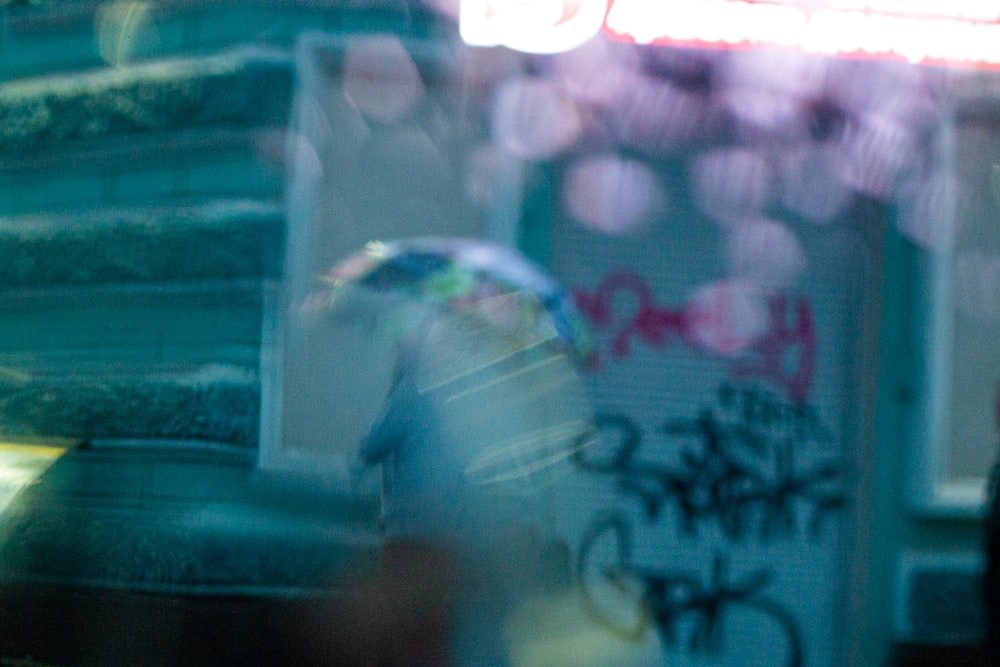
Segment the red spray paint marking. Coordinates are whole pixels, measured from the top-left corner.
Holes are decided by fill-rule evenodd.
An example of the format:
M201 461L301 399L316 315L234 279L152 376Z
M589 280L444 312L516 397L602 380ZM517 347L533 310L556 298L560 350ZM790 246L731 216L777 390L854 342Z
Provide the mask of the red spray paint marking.
M817 342L811 309L807 299L800 297L794 299L795 320L791 324L788 320L791 299L785 295L776 295L770 301L770 325L768 333L753 345L754 358L741 362L733 367L732 372L734 378L759 377L766 378L783 388L788 397L796 401L803 401L808 396L815 370ZM787 369L788 355L798 348L798 355L791 371Z
M665 347L677 336L683 336L686 325L684 313L679 310L664 309L658 306L647 280L637 274L627 271L622 271L607 276L592 295L579 290L573 294L578 308L597 330L607 330L611 325L612 307L615 296L620 292L630 292L638 302L635 315L632 320L621 325L611 341L610 350L612 358L623 358L631 353L631 338L636 335L652 347Z
M592 294L579 289L573 294L577 307L597 331L611 331L610 354L612 358L625 358L632 352L632 338L637 338L652 348L661 348L680 342L704 351L691 334L691 329L703 314L689 312L684 308L671 308L658 305L647 278L630 271L624 270L606 276ZM815 370L817 341L811 308L806 298L777 295L769 300L769 325L767 331L749 346L745 353L732 363L731 372L734 378L761 377L780 387L791 400L802 401L808 396ZM624 293L632 296L636 302L635 314L624 322L612 321L614 299ZM790 355L797 351L791 370L787 368ZM795 319L789 323L790 311L794 312Z

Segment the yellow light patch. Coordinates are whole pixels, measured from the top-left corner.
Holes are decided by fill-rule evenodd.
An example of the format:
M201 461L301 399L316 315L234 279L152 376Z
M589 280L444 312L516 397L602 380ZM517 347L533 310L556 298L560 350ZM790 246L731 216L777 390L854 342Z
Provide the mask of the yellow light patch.
M40 458L50 457L51 458L56 458L64 454L68 449L68 447L64 447L48 445L7 442L0 441L0 457L5 452L12 452Z

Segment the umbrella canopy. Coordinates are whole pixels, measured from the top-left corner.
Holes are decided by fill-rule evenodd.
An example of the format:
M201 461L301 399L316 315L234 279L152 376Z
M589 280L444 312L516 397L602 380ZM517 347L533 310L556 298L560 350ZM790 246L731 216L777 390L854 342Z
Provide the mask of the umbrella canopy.
M571 453L592 441L592 411L581 376L595 357L586 323L553 277L517 252L488 242L446 238L419 238L370 244L321 275L321 287L308 298L306 311L326 322L365 324L355 331L363 338L352 354L350 384L362 377L381 377L385 355L391 357L391 377L382 407L363 439L359 457L364 465L375 465L391 453L394 460L391 503L401 513L417 507L435 511L456 505L426 498L456 498L460 493L533 493L544 488L555 475L564 472ZM412 518L415 524L431 525L431 518ZM419 502L408 500L415 494L426 494ZM358 413L357 401L349 410Z
M331 288L325 296L334 302L342 292L351 288L438 305L451 312L463 315L522 340L527 345L539 342L560 346L582 367L588 368L594 360L595 347L587 326L567 295L550 275L519 253L499 245L478 240L446 238L415 238L384 243L372 241L362 250L339 263L320 279Z

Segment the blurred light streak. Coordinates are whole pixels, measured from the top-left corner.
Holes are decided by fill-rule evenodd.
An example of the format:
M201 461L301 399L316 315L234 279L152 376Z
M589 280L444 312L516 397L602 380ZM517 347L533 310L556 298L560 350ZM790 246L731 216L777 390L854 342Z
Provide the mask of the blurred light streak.
M566 361L567 357L563 354L555 354L536 362L522 366L510 372L474 386L470 388L450 395L445 399L444 403L448 404L468 397L492 387L508 382L516 378L543 368L560 361Z
M602 155L581 160L570 167L563 188L562 198L567 209L572 217L591 229L614 235L633 233L652 221L657 211L662 206L665 196L656 176L648 166L638 161L621 159L613 155Z
M653 155L668 155L684 149L694 140L702 136L711 118L710 109L705 95L687 90L680 86L649 75L636 74L624 77L618 93L606 106L607 121L614 135L622 145Z
M568 420L557 424L542 427L489 448L466 466L464 473L466 480L475 485L490 485L526 478L569 458L576 452L596 442L596 434L589 423L579 420ZM580 437L588 432L591 437L585 439ZM560 446L570 442L571 446Z
M476 46L505 46L522 52L551 54L576 49L603 31L616 39L643 44L702 46L721 48L772 48L791 49L810 54L887 59L911 63L952 64L992 67L1000 65L1000 15L995 4L959 5L936 2L931 5L890 4L794 3L776 1L704 0L675 1L651 0L461 0L459 21L460 32L465 43Z
M582 120L573 100L551 82L539 77L522 76L503 83L499 88L493 101L491 117L491 128L493 140L503 148L518 157L526 159L544 159L552 157L576 141L582 130Z
M525 342L520 346L505 351L498 355L490 355L489 359L474 366L462 367L458 373L437 373L434 382L422 382L419 388L420 392L429 392L457 381L464 377L474 374L519 355L530 353L542 347L555 338L555 332L551 336L545 337L540 336L536 339ZM440 347L449 348L441 351L451 356L461 357L461 354L455 355L454 350L448 342L439 340L436 344ZM457 397L453 395L449 401Z
M895 119L883 114L869 113L856 117L848 123L843 136L836 142L835 157L838 175L848 185L859 193L877 198L886 198L892 194L906 168L918 160L920 151L910 131Z
M152 2L110 2L99 7L95 16L95 30L99 53L108 64L119 66L128 63L139 50L147 49L156 42L156 31L149 18Z
M66 453L67 448L45 445L34 445L0 442L0 512L7 508L22 489L33 482L59 458Z
M30 381L31 377L29 373L12 368L6 367L0 367L0 383L11 383L21 385L25 384Z

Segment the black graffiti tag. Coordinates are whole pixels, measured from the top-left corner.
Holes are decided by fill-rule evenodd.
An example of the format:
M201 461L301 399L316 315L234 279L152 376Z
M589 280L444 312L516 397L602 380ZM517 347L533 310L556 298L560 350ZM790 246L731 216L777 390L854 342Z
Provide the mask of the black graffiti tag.
M766 433L722 420L710 409L703 409L694 420L666 422L658 432L666 439L681 438L686 444L679 449L676 462L667 463L640 455L643 435L639 427L627 416L616 414L598 414L595 423L602 436L603 445L577 449L574 458L577 466L592 473L610 476L620 491L639 500L649 521L657 520L668 506L675 508L683 533L693 535L702 524L715 523L729 539L743 538L755 529L763 540L794 534L799 528L800 509L810 514L805 526L810 535L817 535L825 520L844 506L843 466L839 458L826 456L808 466L798 463L796 442L790 438L768 439Z
M685 648L692 653L721 654L726 643L724 619L738 613L761 615L766 627L779 631L774 651L783 655L785 667L800 667L803 663L803 646L801 629L790 611L764 594L764 589L772 583L773 573L767 570L759 570L737 580L730 576L728 557L715 554L707 583L701 573L641 566L632 562L632 534L630 524L621 513L612 513L595 518L585 533L576 570L587 610L596 619L614 631L636 641L651 623L666 648L675 647L685 638ZM624 620L618 607L605 604L608 591L615 598L627 597L631 582L638 582L641 599L635 600L635 609L625 611L637 620ZM602 540L611 540L611 554L600 554L596 545ZM762 642L764 637L754 636L753 642ZM688 634L686 638L681 637L682 627Z

